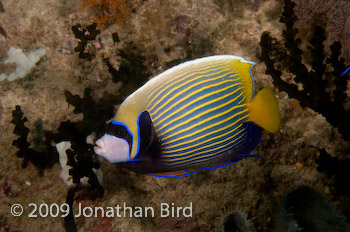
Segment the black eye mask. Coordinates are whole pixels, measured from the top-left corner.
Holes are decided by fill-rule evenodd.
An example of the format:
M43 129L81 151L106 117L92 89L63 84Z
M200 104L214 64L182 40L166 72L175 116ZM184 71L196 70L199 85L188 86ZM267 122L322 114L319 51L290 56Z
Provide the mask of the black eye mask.
M130 147L130 151L131 150L132 144L132 136L130 135L125 127L121 125L116 125L112 123L109 123L107 127L106 132L108 134L116 137L125 139L128 143Z
M107 127L107 129L106 133L110 135L112 135L119 138L125 138L128 133L125 127L121 125L115 125L111 123L109 123Z

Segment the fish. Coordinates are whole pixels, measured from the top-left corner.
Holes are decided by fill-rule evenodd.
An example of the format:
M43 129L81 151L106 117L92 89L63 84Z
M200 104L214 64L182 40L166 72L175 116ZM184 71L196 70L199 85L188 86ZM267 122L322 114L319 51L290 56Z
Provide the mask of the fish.
M201 170L213 169L226 166L248 157L261 157L251 153L260 143L263 129L275 134L280 128L280 115L277 101L270 88L264 88L254 96L255 85L252 73L252 69L255 63L238 56L230 55L216 55L185 62L169 69L151 79L125 99L120 106L115 116L107 125L106 133L95 142L94 152L112 163L117 163L133 171L159 177L174 178L191 175Z

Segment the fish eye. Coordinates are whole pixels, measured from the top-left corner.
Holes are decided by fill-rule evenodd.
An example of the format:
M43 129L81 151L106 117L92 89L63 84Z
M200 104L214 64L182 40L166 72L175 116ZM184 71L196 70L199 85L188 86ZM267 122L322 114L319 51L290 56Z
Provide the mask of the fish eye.
M123 127L118 127L118 129L117 134L122 137L124 137L126 134L126 129Z
M111 123L107 126L107 130L106 133L120 138L123 138L127 136L127 131L125 127L121 125L115 125Z

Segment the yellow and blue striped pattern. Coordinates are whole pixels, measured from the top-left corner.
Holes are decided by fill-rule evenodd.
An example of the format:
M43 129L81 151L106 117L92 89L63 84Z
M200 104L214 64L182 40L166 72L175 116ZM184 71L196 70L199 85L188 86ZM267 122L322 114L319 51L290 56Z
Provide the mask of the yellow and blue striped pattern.
M147 99L147 111L149 112L160 143L162 154L162 162L172 170L182 170L188 168L202 168L226 162L240 154L249 154L260 141L260 129L251 123L246 123L248 116L247 102L244 83L241 76L231 66L232 59L225 62L201 63L194 65L195 67L177 72L169 78L160 79L156 86L154 86Z

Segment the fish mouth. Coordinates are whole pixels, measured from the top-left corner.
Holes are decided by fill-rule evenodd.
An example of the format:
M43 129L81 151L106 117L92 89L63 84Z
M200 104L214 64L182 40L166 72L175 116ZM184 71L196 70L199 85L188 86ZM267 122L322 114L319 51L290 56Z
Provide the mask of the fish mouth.
M97 145L95 146L94 147L94 152L99 155L101 156L105 156L107 154L108 150L106 145L103 139L98 139L100 140L97 140L95 144Z
M94 147L94 152L99 155L101 155L99 154L103 152L103 151L102 147L97 145L95 146Z

